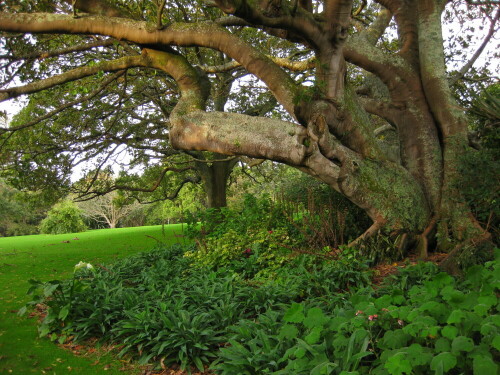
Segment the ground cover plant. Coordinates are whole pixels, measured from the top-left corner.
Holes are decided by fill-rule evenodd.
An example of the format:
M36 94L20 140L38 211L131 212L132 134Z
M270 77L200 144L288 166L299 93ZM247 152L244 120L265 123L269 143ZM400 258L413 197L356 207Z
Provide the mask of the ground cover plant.
M81 261L98 265L142 251L151 249L157 241L151 237L168 242L176 242L183 239L174 236L182 232L181 224L165 227L165 237L162 237L162 226L133 228L107 229L60 235L40 235L0 238L0 283L2 290L0 297L0 373L28 374L54 371L59 374L68 371L75 374L100 374L106 366L106 373L114 374L123 373L118 370L123 364L108 356L101 358L92 357L88 358L76 357L69 351L59 349L48 340L38 338L35 326L36 320L17 317L16 312L28 299L26 292L29 287L28 280L34 278L44 280L63 279L71 277L75 264Z
M140 363L153 363L159 369L176 363L188 371L195 368L203 372L209 367L218 374L448 374L469 373L476 374L497 373L500 326L497 295L500 284L498 253L496 260L470 269L463 279L455 279L428 262L408 267L376 289L369 284L366 264L355 256L353 250L344 249L345 257L327 260L316 255L302 254L287 260L278 271L255 278L225 264L209 267L191 266L192 257L184 255L194 247L159 246L153 251L121 260L101 268L83 265L66 281L33 282L33 305L42 301L48 306L47 313L39 329L41 335L63 341L69 337L76 341L98 336L102 342L120 343L120 356L137 358Z

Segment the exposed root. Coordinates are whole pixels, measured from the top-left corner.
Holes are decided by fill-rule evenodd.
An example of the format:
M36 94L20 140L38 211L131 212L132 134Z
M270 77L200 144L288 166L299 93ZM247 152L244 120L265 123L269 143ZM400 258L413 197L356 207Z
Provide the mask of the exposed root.
M358 245L363 241L375 235L376 234L383 228L387 221L381 218L380 218L376 220L375 220L373 224L361 235L353 241L348 244L349 247L354 247Z
M407 249L408 249L409 243L409 237L408 233L404 233L396 238L396 246L398 251L401 255L405 254Z
M417 247L416 245L417 254L419 259L424 259L428 258L429 245L429 241L430 235L434 230L436 227L437 221L436 217L432 218L428 226L427 227L418 238Z

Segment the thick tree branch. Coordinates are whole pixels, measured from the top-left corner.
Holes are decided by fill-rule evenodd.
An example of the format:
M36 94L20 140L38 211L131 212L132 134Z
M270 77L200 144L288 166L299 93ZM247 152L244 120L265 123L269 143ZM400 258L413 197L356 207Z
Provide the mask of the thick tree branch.
M172 128L170 133L172 146L176 148L187 150L204 150L229 155L244 155L255 158L269 159L286 163L292 165L300 165L306 157L308 147L304 145L307 136L305 128L299 125L275 119L257 117L231 113L223 113L217 112L207 113L200 111L196 111L172 120ZM260 129L256 133L255 129Z
M279 67L256 49L236 36L229 33L223 28L213 23L193 24L173 24L164 30L149 30L145 22L140 22L127 19L92 16L76 19L69 16L54 14L33 14L20 13L16 14L0 13L0 30L14 32L53 33L92 34L107 35L119 39L125 39L135 43L162 46L170 45L189 46L196 45L215 49L223 52L238 62L250 72L266 83L266 84L286 110L294 117L294 100L297 88L293 80Z
M412 70L411 66L401 56L395 55L388 55L375 46L371 44L370 40L367 35L360 34L349 38L345 45L343 50L345 59L350 62L372 73L382 80L387 87L394 87L397 79L399 82L401 77L409 74Z
M352 0L326 0L325 3L325 18L327 21L327 29L332 31L332 28L338 28L342 29L339 34L347 34L347 30L350 24L352 4ZM338 29L335 34L339 33Z
M394 14L401 5L402 4L402 0L376 0L376 2L384 7L389 10Z
M270 59L279 66L288 70L296 72L301 72L315 68L315 58L310 58L306 60L298 61L294 61L287 58L284 58L269 56ZM229 71L241 67L241 64L236 61L232 61L221 65L209 66L202 66L202 69L207 73L219 73Z
M388 9L384 9L380 11L380 12L374 22L368 27L359 34L363 35L365 37L367 42L374 46L382 36L389 25L392 18L392 13Z
M360 100L363 106L367 112L378 116L384 119L392 124L396 124L396 116L399 115L398 111L389 103L373 99L361 97Z
M122 70L132 67L141 66L147 66L148 60L143 57L145 56L132 56L130 57L125 57L115 60L103 62L90 67L86 66L74 69L56 76L41 80L22 86L0 90L0 102L21 96L22 95L29 94L41 91L55 86L73 81L96 74L102 71L106 71L108 72Z
M225 13L234 15L254 25L262 26L280 31L284 38L298 38L303 39L310 44L314 45L317 40L322 37L322 31L311 13L301 7L293 9L289 8L287 3L283 2L275 2L269 1L259 3L257 2L252 3L242 0L212 0L211 3L219 8Z

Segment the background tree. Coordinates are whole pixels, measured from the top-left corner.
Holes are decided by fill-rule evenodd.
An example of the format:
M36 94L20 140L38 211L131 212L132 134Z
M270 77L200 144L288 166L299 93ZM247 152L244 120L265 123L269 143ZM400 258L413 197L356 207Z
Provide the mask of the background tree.
M54 234L75 233L85 231L87 228L83 221L82 211L70 200L63 200L52 207L48 212L47 217L42 220L40 224L40 232L46 234Z
M0 178L0 236L11 236L37 234L40 222L45 216L47 211L52 203L51 201L47 201L44 196L33 192L22 192L12 187L5 181Z
M110 228L116 228L119 222L126 217L139 208L139 203L133 203L127 202L117 191L113 191L107 194L98 196L92 199L78 203L77 206L83 211L83 215L87 218L98 223L104 223Z
M445 64L442 16L449 3L438 0L383 0L373 3L333 0L300 2L292 1L211 1L189 5L177 0L176 6L165 9L152 2L77 1L73 5L86 15L76 18L60 12L68 9L64 3L48 1L43 13L32 13L32 5L24 3L16 8L5 5L0 15L0 30L13 33L4 38L5 48L14 52L17 44L41 46L43 62L25 60L13 63L12 58L4 64L4 88L0 99L5 100L93 76L103 85L124 69L151 70L150 81L162 82L154 77L155 71L166 73L177 85L180 95L169 113L168 138L172 147L190 152L203 150L226 155L244 155L254 158L275 160L295 167L328 184L366 212L373 223L359 239L363 240L383 230L398 235L401 248L415 245L424 256L430 245L451 253L445 265L452 271L469 245L490 241L490 235L478 224L457 185L460 179L460 156L469 146L466 114L457 106L451 86L453 82ZM288 115L279 119L217 110L208 101L207 81L194 56L206 48L219 52L262 82ZM124 43L126 47L117 49L100 46L109 56L91 67L83 63L93 55L85 48L80 48L84 60L72 59L73 54L55 55L48 52L51 38L68 41L83 36L102 40L108 37ZM485 40L489 41L497 28L498 12L494 3L469 4L492 27ZM297 65L306 70L313 58L313 80L295 72ZM62 71L50 69L55 60L66 59L68 63ZM471 65L464 62L458 79L464 78ZM16 76L26 84L12 85L11 76ZM20 127L4 129L7 138ZM456 7L464 3L452 2L448 7ZM171 97L168 92L162 91L159 96ZM133 126L125 124L135 134ZM470 62L477 60L475 53Z

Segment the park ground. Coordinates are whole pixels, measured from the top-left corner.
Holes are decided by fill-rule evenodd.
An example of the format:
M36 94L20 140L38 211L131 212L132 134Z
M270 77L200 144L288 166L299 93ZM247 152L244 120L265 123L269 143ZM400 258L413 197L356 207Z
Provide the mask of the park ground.
M77 356L70 350L56 346L46 338L38 338L35 318L18 317L17 312L28 300L27 291L29 287L28 279L39 279L45 281L55 279L65 279L72 275L75 264L81 261L96 265L109 263L117 259L151 249L159 241L166 243L174 243L182 241L182 225L169 225L162 230L162 226L156 226L95 230L74 234L50 235L40 235L0 238L0 374L113 374L125 374L120 369L127 368L127 364L117 360L107 353L106 348Z

